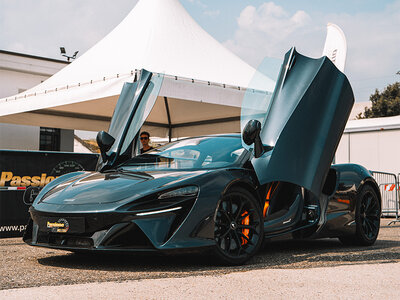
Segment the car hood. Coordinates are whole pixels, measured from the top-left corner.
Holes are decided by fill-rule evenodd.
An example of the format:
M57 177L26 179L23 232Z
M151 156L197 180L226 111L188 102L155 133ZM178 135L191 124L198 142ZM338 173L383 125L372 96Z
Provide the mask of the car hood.
M72 178L68 177L65 181L60 182L49 190L45 191L37 196L38 198L34 206L40 206L41 203L45 204L70 205L104 204L109 203L122 203L129 202L166 189L177 187L187 184L187 180L209 172L206 170L198 171L167 171L163 172L159 171L141 172L116 171L101 173L97 172L91 173L87 173Z

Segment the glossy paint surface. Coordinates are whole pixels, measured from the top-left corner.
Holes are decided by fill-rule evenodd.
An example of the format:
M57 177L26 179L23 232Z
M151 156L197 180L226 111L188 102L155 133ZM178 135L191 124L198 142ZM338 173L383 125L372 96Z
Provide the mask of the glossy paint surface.
M260 134L263 144L274 148L260 157L252 160L258 178L261 184L276 181L289 182L305 188L318 197L321 193L324 181L346 123L354 101L352 89L345 75L339 71L328 58L312 59L300 54L293 48L286 54L274 92L262 124L263 128Z

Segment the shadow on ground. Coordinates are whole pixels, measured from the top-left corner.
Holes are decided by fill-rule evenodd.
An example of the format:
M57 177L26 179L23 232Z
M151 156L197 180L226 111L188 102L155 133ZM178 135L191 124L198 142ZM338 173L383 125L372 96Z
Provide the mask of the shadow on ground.
M145 255L141 254L96 254L92 253L84 254L74 254L70 253L54 255L38 259L39 264L56 267L89 270L147 272L188 272L198 272L224 270L230 272L241 269L288 268L330 267L337 265L363 263L380 263L384 261L390 262L400 260L400 241L386 240L378 240L375 245L368 247L354 247L344 246L336 239L306 241L292 240L266 243L259 253L244 266L238 266L228 267L220 265L216 259L210 254L197 254L165 255L149 254ZM389 247L394 249L388 251Z

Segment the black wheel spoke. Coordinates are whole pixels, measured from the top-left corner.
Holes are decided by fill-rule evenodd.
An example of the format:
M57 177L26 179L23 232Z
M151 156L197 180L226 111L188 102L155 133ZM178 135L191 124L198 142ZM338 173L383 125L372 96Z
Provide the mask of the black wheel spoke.
M365 219L366 228L366 232L368 236L372 233L373 229L372 231L372 227L371 224L368 219Z
M224 249L223 245L222 245L224 241L223 239L217 238L216 237L216 241L218 245L221 249Z
M365 232L366 232L367 227L366 222L366 220L364 219L362 219L362 226Z
M241 214L243 208L245 203L244 201L240 201L240 204L237 210L236 217L235 215L234 221L237 222L238 222L238 219Z
M247 241L248 244L253 245L254 245L250 239L245 235L241 232L239 230L238 234Z
M238 228L241 229L247 229L255 231L253 232L257 232L257 230L256 225L238 225Z
M237 232L235 231L232 232L235 234L233 234L235 238L235 241L239 249L240 248L242 247L242 241L240 239L240 237L239 237Z
M218 211L222 213L220 214L223 214L228 221L228 224L230 224L231 220L228 214L225 210L220 210Z
M226 251L229 252L230 252L231 244L231 235L229 230L228 234L225 239L227 247L226 245Z
M229 239L227 237L223 239L222 239L224 247L223 247L225 251L228 251L229 248L228 243Z
M367 215L372 213L376 213L377 211L377 203L375 202L371 202L370 206L369 207L366 211L366 213Z
M233 211L232 210L232 197L229 197L228 201L227 199L227 211L228 215L232 216Z
M369 219L365 219L367 220L367 224L368 223L372 233L374 233L376 231L377 227L376 223Z
M370 220L369 220L373 233L375 233L378 228L376 223Z
M360 213L363 214L364 213L366 208L365 207L365 201L363 201L360 206Z
M377 211L374 211L368 214L366 214L366 217L370 219L379 219L379 211L375 210Z
M219 238L224 239L228 234L230 230L231 229L227 229L223 234L219 236Z
M372 197L373 196L369 195L366 197L365 205L365 209L364 212L367 213L370 208Z

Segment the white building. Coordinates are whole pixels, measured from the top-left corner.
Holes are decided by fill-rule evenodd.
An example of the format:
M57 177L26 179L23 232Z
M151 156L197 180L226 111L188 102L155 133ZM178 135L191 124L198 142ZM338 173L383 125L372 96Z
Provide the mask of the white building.
M336 163L356 163L362 165L370 170L386 172L397 174L400 172L400 116L386 117L369 119L353 120L349 120L347 124L343 135L336 153Z
M39 84L66 66L69 62L19 53L0 50L0 98L17 94L33 87ZM12 124L0 123L0 149L39 150L52 150L65 151L69 152L74 151L74 131L70 130L50 128L41 128L36 126L16 125Z

